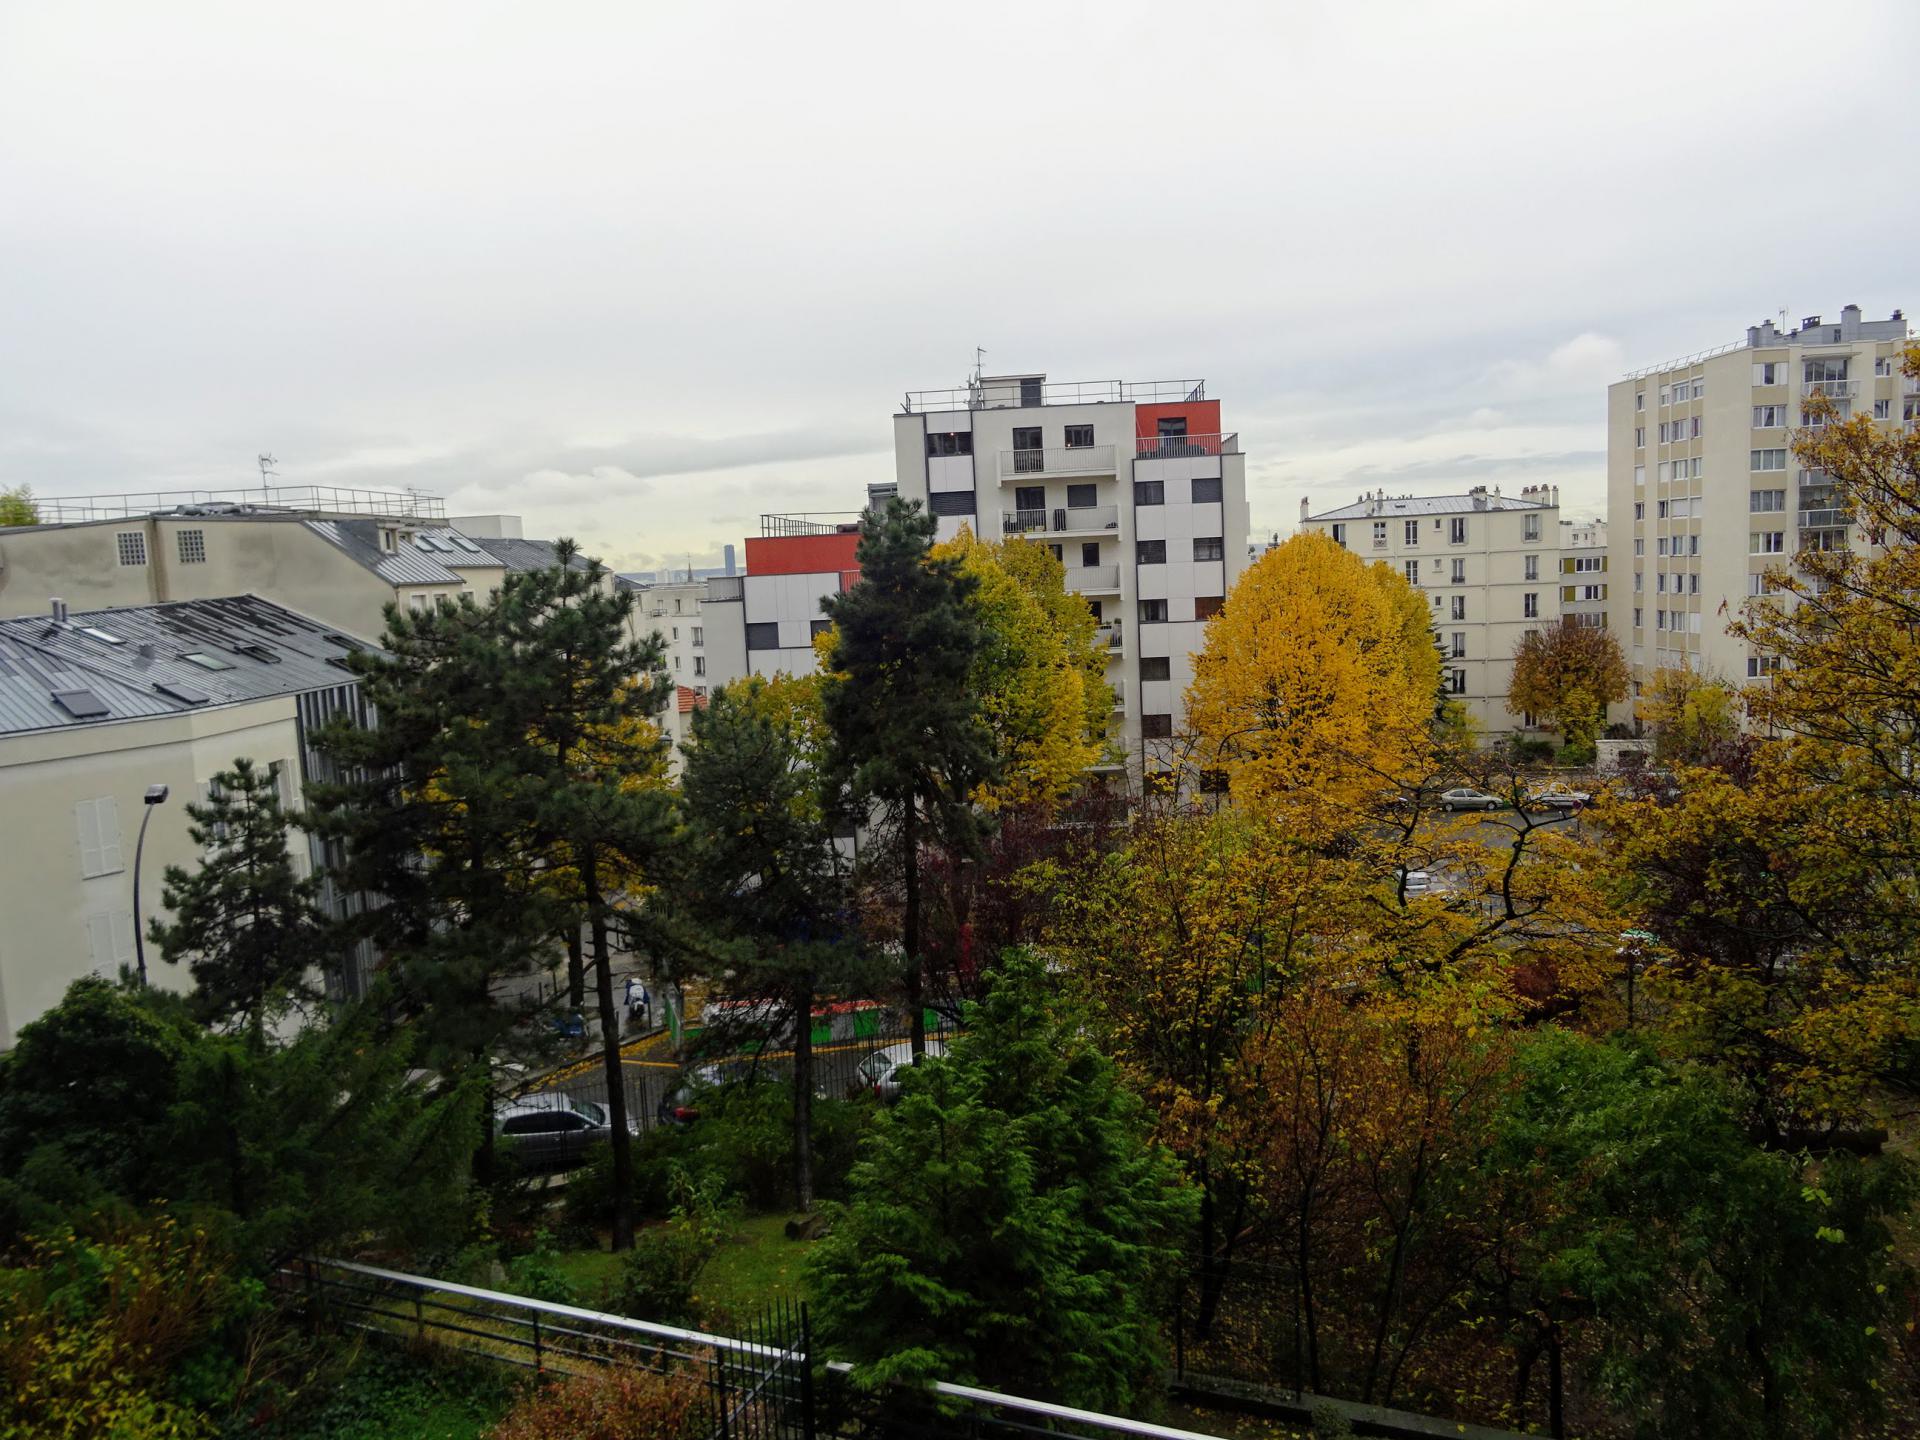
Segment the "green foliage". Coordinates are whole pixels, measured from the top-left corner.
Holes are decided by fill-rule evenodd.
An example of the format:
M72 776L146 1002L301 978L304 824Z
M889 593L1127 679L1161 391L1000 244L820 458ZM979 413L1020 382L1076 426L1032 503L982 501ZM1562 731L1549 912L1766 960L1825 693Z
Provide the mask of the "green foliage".
M149 937L169 964L186 963L195 982L195 1012L211 1024L240 1023L261 1044L268 1026L290 1009L319 998L308 973L328 959L331 947L324 918L317 907L320 877L297 875L289 848L290 819L280 806L278 770L258 770L249 758L239 757L231 769L214 776L207 804L188 803L191 836L204 855L197 871L167 866L163 902L172 915L171 923L155 919Z
M29 486L22 484L17 486L0 489L0 527L13 526L28 526L40 523L40 511Z
M1166 1273L1193 1208L1174 1159L1148 1142L1142 1109L1121 1085L1114 1065L1090 1043L1077 1016L1051 995L1043 965L1028 954L1011 951L947 1060L928 1060L907 1077L899 1104L880 1115L852 1175L852 1199L812 1256L811 1275L822 1332L855 1366L857 1384L940 1379L977 1383L1094 1408L1125 1407L1156 1368Z
M269 1417L248 1415L228 1425L223 1440L484 1440L527 1389L511 1369L491 1360L463 1358L428 1345L405 1348L382 1342L328 1358L301 1390Z
M722 1188L711 1178L699 1183L678 1171L675 1184L678 1199L673 1217L664 1224L647 1228L637 1236L632 1251L624 1257L603 1301L608 1309L631 1317L672 1324L690 1324L699 1318L694 1306L695 1281L738 1217L737 1206L724 1198Z
M505 1288L511 1293L542 1301L567 1304L575 1303L578 1297L573 1286L556 1264L557 1254L551 1233L543 1229L537 1232L532 1249L512 1260L507 1267Z
M544 1383L527 1392L489 1434L489 1440L695 1440L712 1429L711 1407L704 1386L696 1372L678 1371L665 1375L621 1368L609 1368Z
M1527 738L1516 735L1509 739L1509 747L1516 763L1535 763L1542 764L1551 762L1554 756L1554 746L1550 741L1540 738Z

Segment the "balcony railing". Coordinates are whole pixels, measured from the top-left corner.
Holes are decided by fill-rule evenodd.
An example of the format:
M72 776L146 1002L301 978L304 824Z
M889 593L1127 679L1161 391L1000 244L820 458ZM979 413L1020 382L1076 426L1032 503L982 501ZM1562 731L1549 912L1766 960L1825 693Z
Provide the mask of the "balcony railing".
M1115 654L1123 648L1123 633L1122 622L1117 619L1095 627L1096 642Z
M1113 445L1094 445L1090 446L1002 450L999 459L999 472L1002 479L1012 476L1037 475L1055 475L1115 472L1115 450Z
M1003 515L1003 534L1017 534L1095 532L1118 530L1119 513L1117 506L1105 506L1026 509L1014 510Z
M1150 436L1137 437L1135 444L1135 458L1139 460L1181 458L1241 453L1237 433L1209 434Z
M1065 588L1080 593L1117 590L1119 586L1119 567L1115 565L1071 567L1066 570Z
M776 538L858 532L860 511L842 511L838 512L805 512L789 514L761 514L761 538Z
M1107 403L1133 403L1140 404L1194 402L1205 400L1205 380L1060 382L1049 383L1038 377L987 377L966 386L952 389L905 392L904 413Z
M1821 395L1834 400L1846 400L1854 398L1858 392L1858 380L1831 380L1809 381L1805 383L1804 394L1809 397Z
M1820 529L1845 527L1851 523L1851 511L1839 508L1826 509L1802 510L1797 512L1797 523L1801 529Z

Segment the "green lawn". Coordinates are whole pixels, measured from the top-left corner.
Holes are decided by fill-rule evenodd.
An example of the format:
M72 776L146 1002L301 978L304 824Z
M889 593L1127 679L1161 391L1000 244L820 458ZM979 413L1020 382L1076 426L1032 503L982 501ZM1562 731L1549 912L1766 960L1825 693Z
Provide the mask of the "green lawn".
M510 1405L522 1378L514 1371L485 1361L463 1361L376 1341L366 1344L338 1378L324 1381L299 1396L286 1415L258 1430L245 1425L234 1432L256 1440L482 1440Z
M745 1217L700 1273L695 1289L702 1325L722 1331L736 1318L748 1319L771 1301L806 1299L802 1270L810 1242L790 1241L785 1234L786 1214ZM585 1305L593 1305L619 1265L619 1256L597 1249L569 1252L556 1257L554 1264Z

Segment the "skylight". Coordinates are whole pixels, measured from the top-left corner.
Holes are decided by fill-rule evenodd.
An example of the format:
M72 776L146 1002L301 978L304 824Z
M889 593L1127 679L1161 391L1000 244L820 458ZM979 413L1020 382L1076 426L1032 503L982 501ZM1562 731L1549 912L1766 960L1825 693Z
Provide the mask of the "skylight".
M77 689L50 692L52 701L75 719L96 718L108 715L108 707L89 689Z
M281 663L281 657L269 647L258 643L247 643L233 647L237 653L262 663L273 664Z
M80 627L82 633L109 644L118 645L125 643L123 638L99 628L98 627Z
M210 703L211 695L196 688L172 682L156 682L154 688L159 694L187 705L196 706Z
M189 652L180 656L182 660L210 671L230 670L236 668L233 664L222 657L206 652Z

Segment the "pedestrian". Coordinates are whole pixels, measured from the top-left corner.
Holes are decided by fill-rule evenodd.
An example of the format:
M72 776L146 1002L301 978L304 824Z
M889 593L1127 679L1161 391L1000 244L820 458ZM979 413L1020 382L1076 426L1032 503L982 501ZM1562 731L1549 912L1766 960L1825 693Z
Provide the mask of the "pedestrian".
M643 1028L651 1028L651 1008L652 998L649 990L643 980L640 987L639 996L642 1018Z
M624 992L624 1003L627 1020L630 1026L640 1017L645 991L644 985L635 974L631 974L625 979Z

